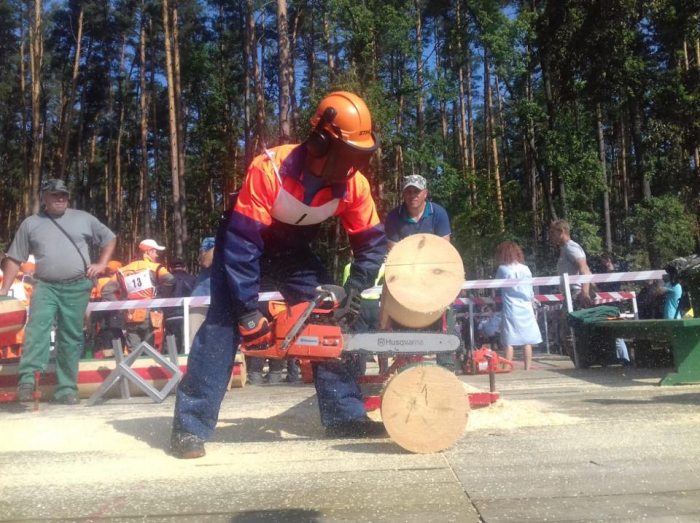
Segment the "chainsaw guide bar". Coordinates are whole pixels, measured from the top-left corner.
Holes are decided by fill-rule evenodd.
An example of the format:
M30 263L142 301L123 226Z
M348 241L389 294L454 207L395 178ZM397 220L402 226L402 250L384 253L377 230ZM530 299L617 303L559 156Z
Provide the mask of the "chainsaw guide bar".
M376 332L348 334L344 335L343 353L354 353L384 355L428 355L455 352L461 348L461 340L457 335L437 332L411 331L383 331Z

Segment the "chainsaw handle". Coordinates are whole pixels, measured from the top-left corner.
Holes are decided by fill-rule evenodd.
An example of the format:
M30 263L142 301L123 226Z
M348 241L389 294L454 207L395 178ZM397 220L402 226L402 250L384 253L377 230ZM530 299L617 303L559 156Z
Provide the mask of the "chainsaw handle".
M297 335L303 328L308 318L314 309L318 307L322 301L330 295L327 291L317 290L317 294L313 300L309 302L307 309L301 314L297 321L290 330L285 337L282 344L281 349L283 351L287 350L287 349Z

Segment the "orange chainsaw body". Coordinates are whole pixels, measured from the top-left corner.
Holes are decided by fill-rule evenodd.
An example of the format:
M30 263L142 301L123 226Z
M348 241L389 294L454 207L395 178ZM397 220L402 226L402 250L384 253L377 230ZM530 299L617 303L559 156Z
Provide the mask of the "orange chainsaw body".
M473 352L473 361L468 360L464 365L464 370L466 374L478 374L503 373L507 373L512 371L514 366L512 361L501 357L494 351L485 346Z
M308 321L290 343L287 348L283 349L284 340L297 321L310 305L305 302L292 306L280 301L271 301L269 307L272 318L270 325L270 347L264 350L247 350L245 344L240 345L242 351L246 356L279 359L290 357L312 360L338 359L343 349L343 340L341 328L332 321L333 309L314 308Z

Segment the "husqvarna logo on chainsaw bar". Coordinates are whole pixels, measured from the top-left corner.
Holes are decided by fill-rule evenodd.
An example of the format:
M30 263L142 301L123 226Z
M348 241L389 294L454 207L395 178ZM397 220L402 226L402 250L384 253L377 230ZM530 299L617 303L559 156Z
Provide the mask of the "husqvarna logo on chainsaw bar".
M390 346L424 346L424 340L416 339L396 339L380 337L377 340L377 344L379 347Z

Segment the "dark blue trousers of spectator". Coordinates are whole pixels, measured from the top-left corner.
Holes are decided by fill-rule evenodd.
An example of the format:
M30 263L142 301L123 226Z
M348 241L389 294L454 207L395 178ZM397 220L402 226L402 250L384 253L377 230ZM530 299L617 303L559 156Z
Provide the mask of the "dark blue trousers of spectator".
M174 419L174 429L195 435L205 440L209 439L216 425L221 404L232 369L239 341L237 319L226 293L225 274L215 253L212 275L212 298L207 317L195 336L188 359L187 373L178 387ZM354 420L365 420L366 416L362 394L356 380L356 373L350 360L314 364L316 378L315 383L322 425L326 427ZM315 295L315 288L319 285L331 282L320 260L309 250L275 256L264 256L260 262L262 276L275 283L289 305L311 300Z

